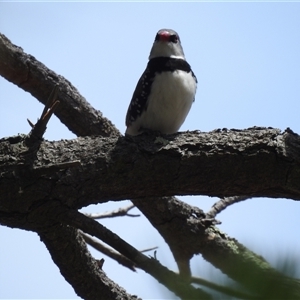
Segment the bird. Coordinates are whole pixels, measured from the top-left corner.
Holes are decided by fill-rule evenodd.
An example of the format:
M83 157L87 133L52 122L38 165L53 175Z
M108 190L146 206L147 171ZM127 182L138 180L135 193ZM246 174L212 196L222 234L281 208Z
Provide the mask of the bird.
M126 127L125 135L135 136L140 134L145 131L152 131L159 132L163 134L172 134L177 132L185 120L195 99L197 84L197 79L185 57L179 36L177 32L171 29L160 29L157 33L149 56L149 60L145 70L139 80L134 91L126 116Z

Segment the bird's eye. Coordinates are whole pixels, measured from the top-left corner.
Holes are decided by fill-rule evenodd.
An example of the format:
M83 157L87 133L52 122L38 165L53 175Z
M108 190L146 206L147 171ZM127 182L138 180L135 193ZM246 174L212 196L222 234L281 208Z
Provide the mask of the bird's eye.
M155 38L155 41L158 41L160 39L160 35L158 33Z
M170 36L170 41L173 43L177 43L178 41L178 36L175 34L174 34Z

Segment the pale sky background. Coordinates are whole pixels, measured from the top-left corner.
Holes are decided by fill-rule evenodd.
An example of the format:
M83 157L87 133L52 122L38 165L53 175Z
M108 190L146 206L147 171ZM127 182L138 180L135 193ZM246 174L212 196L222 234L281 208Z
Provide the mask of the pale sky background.
M124 120L128 105L137 82L146 65L150 49L157 31L162 28L174 28L180 35L186 57L198 79L198 88L195 102L181 130L194 130L209 131L220 127L243 129L254 126L270 126L283 130L287 127L300 134L299 114L300 110L300 3L202 3L16 3L0 1L0 31L26 52L34 56L52 70L68 79L92 105L112 121L122 133L125 129ZM262 256L275 266L279 257L286 254L300 264L300 202L281 199L254 199L232 206L218 216L222 223L219 228ZM36 233L2 227L0 229L0 298L31 299L78 299L73 289L60 274L43 243L39 239ZM27 117L33 122L40 116L43 106L29 94L0 77L0 138L30 132ZM177 270L174 260L162 239L144 217L131 219L124 217L101 222L139 250L158 245L157 258L170 269ZM131 293L146 299L173 298L175 297L141 270L136 273L129 271L103 255L91 250L96 259L105 258L104 270L108 276ZM49 123L45 138L49 140L71 139L76 137L54 116ZM198 255L192 259L193 274L210 279L215 279L217 272ZM207 211L217 199L197 196L180 198ZM105 211L127 205L128 201L84 208L83 211Z

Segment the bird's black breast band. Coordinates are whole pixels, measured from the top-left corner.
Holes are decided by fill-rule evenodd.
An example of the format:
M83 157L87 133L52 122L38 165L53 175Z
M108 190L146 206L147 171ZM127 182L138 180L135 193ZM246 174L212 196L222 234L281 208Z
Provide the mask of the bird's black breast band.
M191 71L191 67L190 66L185 60L176 58L168 57L155 57L157 58L152 58L148 63L147 67L151 73L160 73L165 71L167 72L168 71L173 72L177 70L181 70L186 72L190 72Z

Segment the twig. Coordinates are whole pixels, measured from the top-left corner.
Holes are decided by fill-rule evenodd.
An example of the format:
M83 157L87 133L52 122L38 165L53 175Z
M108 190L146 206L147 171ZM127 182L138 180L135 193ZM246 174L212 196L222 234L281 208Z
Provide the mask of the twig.
M55 99L57 98L58 90L58 85L56 84L52 90L48 98L45 106L41 116L41 120L47 113L49 108L52 107L53 104Z
M142 253L147 252L158 249L157 245L156 247L153 247L142 250L139 251Z
M88 244L97 250L101 252L107 256L115 260L120 264L128 268L133 271L136 271L135 266L135 264L130 260L121 254L117 252L112 249L105 246L97 240L93 238L89 235L84 233L85 232L80 231L83 237L87 244ZM153 248L149 248L139 251L143 253L157 249L158 249L158 247L151 247Z
M123 216L135 217L139 217L141 215L139 214L128 214L128 211L134 208L136 206L132 204L127 207L121 208L110 212L98 213L84 213L85 215L86 216L93 219L99 219L116 217Z
M49 121L52 115L59 104L60 103L57 99L58 89L58 85L55 85L50 95L44 108L40 118L35 125L28 119L27 120L32 129L29 135L29 140L43 139L42 138L45 132L47 124Z
M257 297L249 295L244 293L230 288L225 286L218 285L216 284L201 278L195 277L191 277L191 282L205 286L214 290L233 297L243 299L257 299Z
M105 246L97 240L86 234L81 231L81 233L83 237L87 244L88 244L97 250L101 252L107 256L113 259L123 266L128 268L133 271L136 271L134 263L126 257L119 253Z
M211 207L210 211L206 214L208 218L215 218L217 214L224 210L229 206L235 203L237 203L245 200L251 198L250 196L232 196L234 197L230 197L222 198Z

